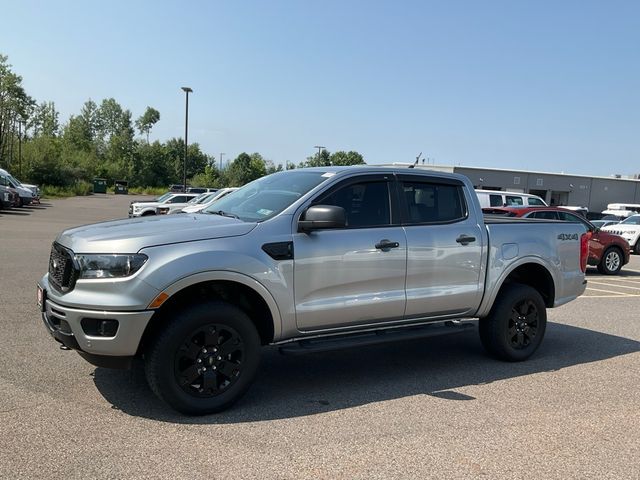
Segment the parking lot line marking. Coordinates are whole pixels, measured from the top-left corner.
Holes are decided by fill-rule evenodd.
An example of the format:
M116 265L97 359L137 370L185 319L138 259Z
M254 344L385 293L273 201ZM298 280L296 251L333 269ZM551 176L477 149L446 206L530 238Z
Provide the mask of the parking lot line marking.
M588 283L590 283L598 285L610 286L620 288L631 289L636 290L640 290L640 287L635 287L617 284L608 283L602 282L592 281Z
M636 270L625 268L624 270L627 272L639 273L640 275L640 270Z
M640 295L629 294L625 294L619 295L621 294L609 295L594 295L584 294L577 298L597 298L595 299L602 298L606 298L635 297L640 297Z
M603 292L608 293L615 294L619 296L634 296L630 294L617 292L609 290L600 289L588 287L586 288L587 292L589 290Z

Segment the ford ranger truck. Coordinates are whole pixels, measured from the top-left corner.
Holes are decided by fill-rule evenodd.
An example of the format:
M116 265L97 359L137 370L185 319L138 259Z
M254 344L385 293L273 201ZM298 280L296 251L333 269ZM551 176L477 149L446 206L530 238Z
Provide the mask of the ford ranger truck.
M584 293L589 236L582 224L539 220L497 218L485 221L472 185L465 176L415 169L358 166L295 169L263 177L226 196L201 213L116 220L69 229L59 234L52 245L48 271L37 284L38 301L46 328L64 349L73 349L95 366L127 368L135 357L142 357L150 389L175 410L192 415L215 413L230 406L247 391L258 370L262 346L273 345L288 355L447 334L477 327L487 353L507 361L522 361L533 355L543 340L547 320L546 309L561 306Z

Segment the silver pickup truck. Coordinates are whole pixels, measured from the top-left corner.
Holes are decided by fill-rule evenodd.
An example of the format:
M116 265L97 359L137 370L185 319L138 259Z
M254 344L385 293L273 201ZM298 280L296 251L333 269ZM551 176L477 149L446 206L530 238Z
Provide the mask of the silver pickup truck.
M464 176L404 168L360 167L329 167L291 170L260 178L215 203L203 213L119 220L74 228L61 233L52 245L48 272L38 284L38 300L45 324L54 338L97 366L126 368L134 357L142 356L150 388L174 409L189 414L208 414L228 407L246 392L257 372L262 345L277 345L282 353L295 354L446 334L473 328L477 318L481 342L490 354L508 361L523 361L537 350L545 334L546 310L573 300L584 292L588 234L582 224L529 220L497 219L485 221L471 184Z

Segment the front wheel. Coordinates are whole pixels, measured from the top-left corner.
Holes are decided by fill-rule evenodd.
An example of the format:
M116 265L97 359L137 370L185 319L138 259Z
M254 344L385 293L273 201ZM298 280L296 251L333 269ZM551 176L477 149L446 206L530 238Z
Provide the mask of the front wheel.
M633 249L635 254L636 254L640 255L640 238L637 239L635 245Z
M480 319L479 324L480 339L485 349L492 355L500 359L508 361L522 361L530 357L537 349L541 343L545 333L547 320L545 303L538 291L529 286L520 284L511 284L503 287L488 316Z
M619 273L622 267L622 263L623 263L621 251L617 248L610 248L605 251L602 257L600 262L597 267L599 272L606 275L614 275Z
M202 415L221 411L229 407L249 389L259 364L261 344L256 328L249 318L241 309L225 302L208 302L204 304L187 307L176 313L152 343L145 356L145 369L148 383L156 395L177 411L192 415Z

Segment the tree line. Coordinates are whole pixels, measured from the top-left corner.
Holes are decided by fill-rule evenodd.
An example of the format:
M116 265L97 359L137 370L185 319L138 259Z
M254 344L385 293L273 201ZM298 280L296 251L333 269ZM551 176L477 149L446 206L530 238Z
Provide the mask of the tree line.
M89 99L83 105L79 113L72 115L63 124L53 101L38 102L27 94L22 85L22 77L13 72L7 56L0 55L0 167L8 170L22 181L43 185L66 187L82 182L90 182L97 177L113 180L127 180L132 187L163 187L183 181L184 139L177 137L161 142L148 140L152 129L161 119L161 112L150 106L135 121L131 112L112 98L103 99L99 103ZM298 163L293 162L277 163L257 153L241 153L226 166L219 166L214 156L204 153L197 143L189 143L187 151L187 176L189 185L213 187L239 186L267 174L285 169L319 166L365 164L362 155L354 151L329 152L325 149Z

